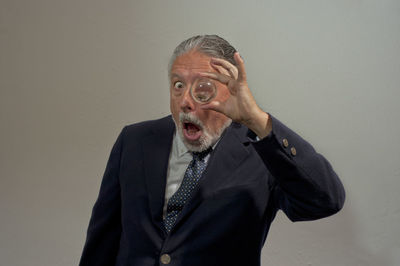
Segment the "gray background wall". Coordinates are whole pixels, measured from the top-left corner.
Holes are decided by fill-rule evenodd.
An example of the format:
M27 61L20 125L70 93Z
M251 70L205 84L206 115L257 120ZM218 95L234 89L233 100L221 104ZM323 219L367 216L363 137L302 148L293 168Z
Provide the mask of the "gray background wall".
M364 0L198 1L10 0L0 0L0 265L77 265L81 253L92 206L96 198L109 152L117 135L124 125L169 114L168 87L166 66L172 49L182 40L195 34L217 33L231 41L245 59L250 85L259 104L308 140L329 159L342 179L347 191L347 202L342 212L332 218L306 223L291 223L281 212L274 222L262 256L262 265L400 265L400 212L398 191L400 187L399 97L400 71L400 2L387 0Z

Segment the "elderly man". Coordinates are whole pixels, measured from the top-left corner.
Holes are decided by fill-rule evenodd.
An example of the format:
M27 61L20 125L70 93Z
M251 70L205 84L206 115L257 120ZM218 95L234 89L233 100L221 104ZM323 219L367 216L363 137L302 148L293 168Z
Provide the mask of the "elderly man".
M181 43L174 51L169 68L170 86L170 107L172 116L127 126L122 131L113 148L106 168L98 198L94 206L80 265L119 265L152 266L156 265L203 266L253 266L260 265L260 255L270 226L279 208L293 221L314 220L332 215L342 208L345 195L342 184L328 162L305 141L275 118L258 107L248 87L244 63L238 52L225 40L215 35L194 36ZM203 101L204 97L211 99Z

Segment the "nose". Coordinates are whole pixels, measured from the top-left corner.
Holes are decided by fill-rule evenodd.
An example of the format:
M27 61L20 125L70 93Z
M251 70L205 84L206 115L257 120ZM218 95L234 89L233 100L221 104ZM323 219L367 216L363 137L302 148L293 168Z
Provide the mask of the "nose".
M185 113L187 113L191 112L195 110L195 105L194 101L191 96L190 91L189 89L186 89L183 94L182 97L180 105L181 110Z

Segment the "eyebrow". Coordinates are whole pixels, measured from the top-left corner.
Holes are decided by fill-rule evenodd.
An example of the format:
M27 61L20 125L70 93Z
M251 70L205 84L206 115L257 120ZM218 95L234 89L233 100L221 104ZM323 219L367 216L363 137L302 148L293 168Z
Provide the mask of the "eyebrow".
M171 77L171 79L176 77L177 78L181 79L183 78L179 75L175 73L171 73L170 79Z

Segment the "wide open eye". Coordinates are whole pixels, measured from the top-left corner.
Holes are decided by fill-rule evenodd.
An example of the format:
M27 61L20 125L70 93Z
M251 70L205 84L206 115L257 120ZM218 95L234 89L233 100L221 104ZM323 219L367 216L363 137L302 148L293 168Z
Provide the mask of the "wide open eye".
M174 88L180 90L184 88L184 84L182 82L178 81L174 83Z

